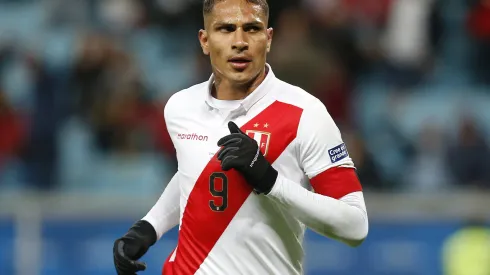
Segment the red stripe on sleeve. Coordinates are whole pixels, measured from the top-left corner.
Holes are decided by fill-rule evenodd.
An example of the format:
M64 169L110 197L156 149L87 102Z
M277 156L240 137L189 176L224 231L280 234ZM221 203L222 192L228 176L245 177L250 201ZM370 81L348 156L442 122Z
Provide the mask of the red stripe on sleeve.
M221 170L220 164L215 155L206 166L197 180L190 194L184 211L179 234L176 256L174 262L167 261L163 268L163 274L194 274L206 258L235 215L252 192L252 187L246 183L243 177L234 169L225 172ZM272 164L296 137L297 130L302 113L302 109L292 105L276 101L240 128L245 132L259 129L258 124L262 127L260 134L269 136L264 141L263 151L267 153L265 157ZM228 188L227 192L228 204L224 211L213 211L209 204L217 199L210 193L210 178L212 174L217 172L225 175L228 181Z
M310 183L316 193L331 197L337 199L339 199L348 194L353 192L362 191L362 187L354 168L339 167L335 167L325 171L310 179Z

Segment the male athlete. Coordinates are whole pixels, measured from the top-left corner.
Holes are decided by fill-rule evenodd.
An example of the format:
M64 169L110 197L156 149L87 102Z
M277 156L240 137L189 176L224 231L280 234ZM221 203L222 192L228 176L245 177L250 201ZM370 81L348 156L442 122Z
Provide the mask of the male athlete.
M273 31L268 25L268 6L266 0L204 0L204 29L199 31L199 38L204 54L209 55L213 71L209 81L191 87L173 95L164 109L164 116L177 153L178 170L159 199L145 217L135 223L126 234L114 242L114 260L118 274L132 274L145 269L145 264L137 260L158 240L174 226L179 225L178 245L163 265L163 274L237 275L242 274L303 274L303 238L306 227L351 246L359 246L368 234L368 220L361 187L352 162L337 127L324 106L320 101L300 88L288 84L276 78L270 65L266 63L266 56L271 47Z

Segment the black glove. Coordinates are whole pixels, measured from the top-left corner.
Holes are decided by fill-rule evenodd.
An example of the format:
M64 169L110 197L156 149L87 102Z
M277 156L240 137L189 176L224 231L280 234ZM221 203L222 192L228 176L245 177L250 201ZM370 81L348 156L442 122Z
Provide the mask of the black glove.
M116 240L113 249L114 263L118 275L134 275L139 271L144 271L146 268L146 264L137 260L143 256L156 241L157 235L152 225L146 221L140 220L135 223L123 237Z
M262 193L267 194L272 190L278 175L278 173L265 158L261 152L257 142L246 134L242 132L238 126L233 122L229 121L228 126L231 134L224 137L218 141L218 145L223 147L218 154L217 158L221 161L221 167L225 172L233 168L240 172L257 193Z

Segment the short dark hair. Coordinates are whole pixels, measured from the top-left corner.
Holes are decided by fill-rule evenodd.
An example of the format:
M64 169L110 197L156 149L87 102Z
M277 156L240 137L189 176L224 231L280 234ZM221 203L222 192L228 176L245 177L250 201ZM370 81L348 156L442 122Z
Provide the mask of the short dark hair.
M206 15L211 13L214 7L217 2L222 2L226 0L204 0L203 5L203 14ZM267 2L267 0L244 0L247 1L247 2L252 4L259 5L262 9L264 13L265 13L268 18L269 14L269 6Z

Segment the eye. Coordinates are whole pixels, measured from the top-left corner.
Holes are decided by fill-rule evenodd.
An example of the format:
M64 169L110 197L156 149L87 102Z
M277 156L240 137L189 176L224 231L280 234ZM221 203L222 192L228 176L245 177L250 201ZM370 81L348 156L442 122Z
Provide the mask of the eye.
M247 27L247 31L252 32L256 32L260 31L261 28L256 26L252 26L248 28Z
M236 29L232 26L222 26L217 29L221 32L226 32L224 33L231 32L232 32Z

